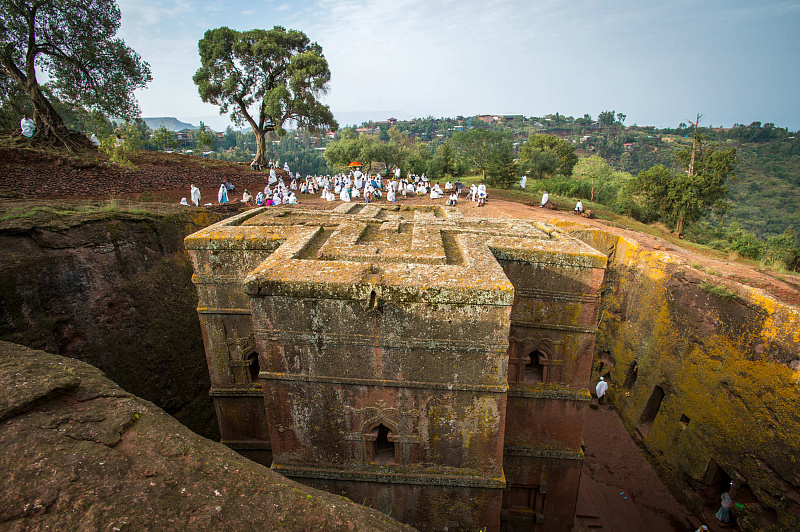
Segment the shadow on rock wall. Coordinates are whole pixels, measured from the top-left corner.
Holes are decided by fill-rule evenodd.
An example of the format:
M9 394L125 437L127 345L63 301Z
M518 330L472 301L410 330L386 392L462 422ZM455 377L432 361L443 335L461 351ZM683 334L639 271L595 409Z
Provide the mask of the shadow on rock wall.
M142 212L99 212L73 215L66 219L0 224L0 271L0 339L25 345L90 363L105 372L109 378L130 392L155 403L197 433L212 439L219 437L214 409L208 394L209 382L200 327L196 311L197 295L191 280L192 268L183 246L184 236L220 219L218 215L193 210L158 215Z

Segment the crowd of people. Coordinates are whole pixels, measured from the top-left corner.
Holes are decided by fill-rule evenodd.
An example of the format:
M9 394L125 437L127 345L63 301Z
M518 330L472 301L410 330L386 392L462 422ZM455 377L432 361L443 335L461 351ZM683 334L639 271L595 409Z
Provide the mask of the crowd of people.
M248 190L244 190L240 201L258 206L268 206L300 203L297 195L319 195L323 200L348 202L362 200L365 204L381 199L394 204L399 198L427 196L434 201L447 196L446 205L456 206L462 193L466 193L466 198L480 206L484 206L488 196L487 187L484 183L473 184L467 189L460 179L446 182L443 189L439 183L432 183L426 175L408 174L403 178L398 167L391 178L386 178L378 174L362 173L360 169L334 175L309 175L302 179L299 173L292 174L287 163L284 163L285 176L276 172L277 165L270 161L269 166L269 176L265 188L254 195ZM217 196L217 203L222 204L231 202L236 187L228 181L221 184ZM190 191L190 200L196 207L201 205L200 189L192 183ZM180 204L189 205L187 198L183 198Z

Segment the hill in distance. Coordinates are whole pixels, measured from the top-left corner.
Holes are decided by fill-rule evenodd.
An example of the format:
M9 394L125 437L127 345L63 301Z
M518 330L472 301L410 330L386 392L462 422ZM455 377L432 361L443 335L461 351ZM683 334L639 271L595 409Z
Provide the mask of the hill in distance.
M174 117L144 117L143 119L149 128L154 130L163 125L167 130L174 131L180 131L185 129L194 130L200 129L199 127L189 123L183 122Z

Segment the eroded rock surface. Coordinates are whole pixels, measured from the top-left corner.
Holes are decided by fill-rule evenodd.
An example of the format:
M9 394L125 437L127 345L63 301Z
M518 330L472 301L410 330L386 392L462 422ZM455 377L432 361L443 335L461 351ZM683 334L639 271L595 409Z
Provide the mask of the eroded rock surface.
M170 205L158 210L148 204L131 207L137 211L103 210L80 212L81 205L62 204L57 208L64 214L41 212L23 202L17 207L0 206L9 218L0 224L0 272L0 339L81 360L101 369L109 378L127 390L154 403L203 436L218 439L217 423L208 393L210 386L197 311L197 296L191 283L192 267L181 244L185 235L220 219L219 215L202 210L185 211ZM28 209L34 216L13 218L16 209Z
M0 490L0 529L5 530L359 530L412 530L387 516L343 498L300 485L246 459L226 447L196 435L153 404L125 392L89 364L0 341L0 474L5 489Z

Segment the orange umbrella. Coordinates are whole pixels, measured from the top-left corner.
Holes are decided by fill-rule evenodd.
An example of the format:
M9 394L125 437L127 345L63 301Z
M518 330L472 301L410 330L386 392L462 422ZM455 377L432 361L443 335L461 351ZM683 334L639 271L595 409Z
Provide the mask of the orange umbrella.
M349 163L348 167L361 167L362 165L362 164L356 161Z

